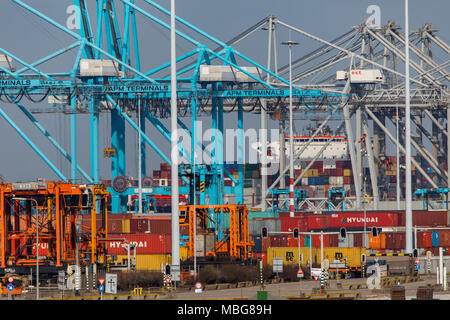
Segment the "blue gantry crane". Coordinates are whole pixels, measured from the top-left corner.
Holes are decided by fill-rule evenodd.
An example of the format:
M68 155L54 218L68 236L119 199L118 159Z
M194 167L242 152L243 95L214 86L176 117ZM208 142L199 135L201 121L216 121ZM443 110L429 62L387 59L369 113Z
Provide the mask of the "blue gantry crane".
M136 18L138 14L170 31L170 25L151 11L156 11L165 18L170 17L170 11L153 1L145 0L146 8L136 5L134 0L97 0L95 9L89 10L86 0L74 0L80 26L78 34L21 0L9 0L42 21L62 31L73 40L71 44L35 61L29 62L22 59L20 54L0 48L0 53L9 62L24 65L19 70L0 64L0 97L17 106L48 140L71 164L70 178L66 176L0 106L0 114L55 173L63 181L84 181L95 184L100 183L100 113L110 113L110 149L112 186L109 190L111 194L111 213L126 212L128 195L136 195L135 188L127 183L125 155L126 151L125 134L126 124L138 132L139 127L132 117L137 111L137 104L141 103L141 145L149 145L166 163L171 164L171 160L145 131L145 124L149 123L170 143L172 133L160 120L170 116L170 101L171 95L170 76L159 76L171 66L168 62L150 70L143 70ZM261 99L274 99L281 100L289 98L288 81L221 41L178 16L176 22L189 30L189 34L177 29L175 34L192 45L192 50L179 56L176 61L181 66L177 71L177 94L179 114L185 120L190 120L190 127L178 117L178 127L188 133L191 141L190 148L179 143L178 154L191 168L196 154L204 152L211 160L209 166L198 166L199 178L209 182L198 204L223 204L223 194L230 193L236 195L236 203L243 203L244 192L243 149L244 142L243 126L245 104L261 106ZM53 111L69 113L70 121L70 150L65 150L24 105L46 99L52 100ZM237 128L239 175L235 178L224 166L223 122L225 102L232 105L237 114ZM293 95L296 104L304 104L311 108L316 105L325 105L335 108L341 104L343 95L319 90L302 90L294 86ZM90 113L90 173L82 168L77 145L78 140L77 121L80 113ZM77 53L70 70L50 73L42 71L41 66L69 51ZM197 117L204 112L210 113L212 124L211 148L207 148L197 137ZM149 197L161 194L170 194L170 187L162 188L157 187L144 195ZM188 175L179 174L186 185L180 187L180 194L190 194ZM142 176L145 176L147 160L145 148L142 148ZM224 186L224 177L229 177L233 181L234 187ZM219 48L212 49L199 39L205 39ZM280 86L265 81L267 75L276 80ZM123 6L123 14L117 15L116 4ZM96 16L95 28L91 21L91 12Z

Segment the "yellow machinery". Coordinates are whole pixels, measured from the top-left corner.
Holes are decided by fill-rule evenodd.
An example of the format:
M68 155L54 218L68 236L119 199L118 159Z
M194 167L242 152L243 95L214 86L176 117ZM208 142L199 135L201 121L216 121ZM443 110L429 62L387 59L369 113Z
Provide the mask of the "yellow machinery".
M228 256L233 259L245 260L250 259L250 248L255 244L250 240L248 218L248 208L244 205L196 205L194 210L194 205L183 205L179 207L180 213L180 229L187 229L188 240L186 244L188 248L188 257L194 257L194 230L196 236L201 235L210 235L214 236L214 248L205 254L208 256L214 256L223 255ZM213 219L211 213L216 217L229 219L229 225L227 229L222 226L216 221L224 219ZM216 236L220 232L223 236L220 240Z

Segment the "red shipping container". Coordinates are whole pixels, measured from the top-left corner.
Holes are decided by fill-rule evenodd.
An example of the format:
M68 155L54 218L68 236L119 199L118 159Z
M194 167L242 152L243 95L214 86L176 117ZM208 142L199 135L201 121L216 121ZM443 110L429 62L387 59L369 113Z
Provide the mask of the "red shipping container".
M413 213L413 226L435 227L436 226L447 226L447 211L441 210L443 211L436 211L414 210ZM405 226L405 211L397 211L398 216L398 220L399 226Z
M312 229L327 229L329 226L328 219L328 215L318 215L316 216L309 216L306 218L307 224L306 228L309 230Z
M294 212L294 217L305 217L312 213L311 212L297 211ZM280 211L279 214L279 218L289 218L290 216L290 212L288 211Z
M150 224L149 219L148 219L135 218L130 220L130 233L149 233L150 231Z
M280 227L282 232L293 232L294 228L298 228L300 232L302 232L306 231L306 227L307 223L306 218L296 217L292 218L286 217L282 218L280 218Z
M353 246L356 247L363 247L363 234L359 233L354 233L353 236Z
M439 230L439 246L447 247L450 246L450 230Z
M127 254L126 249L122 246L123 242L118 239L123 239L128 242L136 245L136 254L163 254L171 252L171 236L164 234L120 234L113 237L118 241L109 241L108 254L123 255Z
M271 248L271 238L269 237L265 238L262 238L262 252L267 252L267 250L270 246Z
M313 235L312 238L312 247L316 248L320 248L321 246L321 239L320 234L316 235Z
M432 247L432 232L430 232L426 231L428 232L423 232L423 248L428 248Z
M328 222L329 228L337 228L346 227L353 228L364 227L364 212L343 212L341 213L336 213L328 214L329 217ZM398 222L397 215L393 213L387 212L366 212L365 220L366 220L365 226L369 228L372 227L379 227L398 226Z
M344 184L352 184L353 182L353 177L351 176L344 176L343 179Z
M323 242L322 246L325 247L331 247L330 235L323 235Z
M108 234L118 234L122 233L122 221L118 220L111 220L113 221L108 221L108 231L107 229Z
M150 225L150 233L161 234L171 234L171 220L155 220L151 219L150 221L149 219Z
M404 249L406 244L406 236L404 232L389 232L387 233L386 234L386 249Z
M294 236L290 236L286 237L288 238L287 246L290 247L298 247L300 240L300 246L304 246L304 237L301 235L300 234L298 239L293 237Z
M286 236L271 236L270 238L271 247L287 247L288 245L288 237Z
M330 245L328 246L333 247L338 247L338 238L339 238L337 234L336 235L332 234L334 235L329 235L330 239Z
M417 234L417 247L420 248L424 248L424 232L418 231Z
M342 160L336 160L336 168L344 168L345 162Z

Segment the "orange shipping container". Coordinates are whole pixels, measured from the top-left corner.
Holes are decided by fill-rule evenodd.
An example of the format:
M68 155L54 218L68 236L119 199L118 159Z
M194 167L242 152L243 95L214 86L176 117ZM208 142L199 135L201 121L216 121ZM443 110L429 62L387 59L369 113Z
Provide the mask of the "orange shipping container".
M386 235L384 234L380 234L376 237L373 237L372 234L369 234L369 248L374 249L385 249L386 247Z

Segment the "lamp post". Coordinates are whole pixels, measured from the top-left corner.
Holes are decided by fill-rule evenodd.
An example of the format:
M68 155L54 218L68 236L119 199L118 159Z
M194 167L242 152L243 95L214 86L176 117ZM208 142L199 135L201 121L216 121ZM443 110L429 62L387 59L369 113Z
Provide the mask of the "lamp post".
M24 201L31 201L35 203L36 217L35 221L36 229L36 300L39 300L39 242L38 221L38 204L36 200L31 198L13 198L13 200Z
M138 215L142 215L142 162L142 143L141 122L141 94L138 94L138 128L138 180L138 192L139 198Z
M179 199L178 166L178 143L177 120L177 85L176 62L176 32L175 28L176 24L175 7L175 0L171 0L170 31L171 44L170 48L171 64L170 63L171 71L171 211L172 223L171 221L172 253L172 273L177 280L179 276L180 260L179 217Z
M406 170L405 175L405 210L406 244L405 253L412 253L412 205L411 176L411 149L410 108L410 74L409 70L410 66L409 57L409 27L408 0L405 0L405 163Z
M193 241L194 251L194 279L196 282L197 278L197 269L196 248L196 232L197 226L196 205L196 161L197 155L194 146L193 167L193 200L194 220L194 237Z
M292 45L297 45L300 43L290 40L288 41L284 41L280 44L289 46L289 97L289 113L290 135L290 142L289 140L290 146L290 168L289 201L289 205L290 217L294 217L294 170L293 161L294 153L293 148L294 150L293 135L293 117L292 94Z

